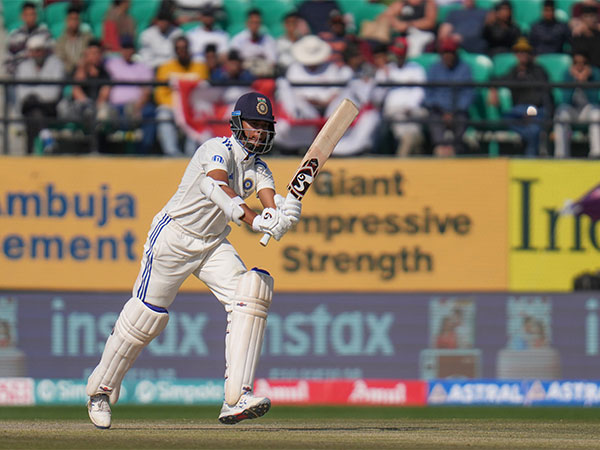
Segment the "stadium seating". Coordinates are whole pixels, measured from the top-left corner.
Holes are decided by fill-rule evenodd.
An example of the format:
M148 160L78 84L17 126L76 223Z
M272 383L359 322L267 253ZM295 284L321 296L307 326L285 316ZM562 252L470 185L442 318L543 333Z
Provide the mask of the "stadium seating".
M364 1L357 1L348 0L344 1L337 1L341 9L344 14L350 14L354 17L354 22L357 32L359 31L363 21L368 20L373 20L386 9L386 5L378 3L371 3Z
M513 8L513 19L523 33L528 33L532 25L541 19L544 0L529 0L525 1L521 0L510 0Z
M131 4L129 12L136 22L138 36L143 30L149 27L156 16L160 7L162 0L131 0Z
M426 72L429 68L429 67L440 60L440 57L438 53L422 53L421 55L415 56L408 59L421 65Z
M231 37L244 29L248 11L252 8L251 0L228 0L223 2L223 6L225 13L225 23L221 24L223 29L225 29Z
M103 29L103 21L109 8L111 4L111 0L90 0L87 9L87 22L92 26L92 32L96 38L101 38Z
M44 8L44 20L48 25L50 31L54 39L58 38L62 34L65 27L65 22L67 11L70 6L69 2L57 2L49 5Z
M451 11L456 10L462 9L462 4L460 3L448 3L450 4L438 5L437 21L438 25L439 23L443 23L448 15Z
M536 62L545 69L551 82L563 82L565 74L568 70L572 63L572 57L567 54L545 54L536 56ZM553 88L553 96L555 104L559 104L562 103L562 90L559 88Z
M276 38L280 36L284 33L283 20L284 16L289 12L295 9L296 6L293 0L252 0L251 7L261 10L263 22L271 35ZM245 16L243 22L245 27Z

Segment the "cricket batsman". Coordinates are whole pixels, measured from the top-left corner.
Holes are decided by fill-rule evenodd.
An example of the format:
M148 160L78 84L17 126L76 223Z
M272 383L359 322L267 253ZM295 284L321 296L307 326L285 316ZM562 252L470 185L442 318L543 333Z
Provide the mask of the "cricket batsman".
M253 396L254 375L260 355L269 307L272 299L273 279L267 271L255 268L249 271L227 238L231 229L228 223L232 221L239 225L244 222L257 232L266 233L278 240L300 219L301 202L291 197L285 199L276 193L272 173L259 156L272 150L275 135L273 110L269 98L258 93L252 92L239 97L230 120L231 136L210 139L198 148L188 165L176 193L154 218L144 248L140 270L132 291L132 296L125 304L106 343L100 362L89 377L86 390L89 396L88 411L92 423L99 428L111 427L111 405L117 402L122 380L144 347L163 331L169 319L168 310L184 280L191 274L204 282L225 308L227 314L226 345L225 398L219 417L221 423L230 424L264 415L270 409L270 399ZM264 209L261 214L254 213L244 202L255 191Z

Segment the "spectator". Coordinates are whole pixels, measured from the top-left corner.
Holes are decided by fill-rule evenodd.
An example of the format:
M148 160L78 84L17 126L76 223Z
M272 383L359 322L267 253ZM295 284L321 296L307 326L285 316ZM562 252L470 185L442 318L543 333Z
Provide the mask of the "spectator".
M175 22L180 25L201 20L202 13L201 10L205 8L210 8L214 10L219 10L222 8L223 0L164 0L166 5L166 9L170 10L175 18Z
M103 25L103 42L104 48L108 51L118 51L122 49L120 43L122 39L134 39L136 35L136 25L135 21L129 13L130 0L113 0L113 4L106 14Z
M562 53L564 47L570 40L571 35L569 27L566 23L557 21L555 15L555 0L544 0L542 19L531 27L529 38L530 42L534 49L534 54L557 53Z
M18 85L16 92L18 109L26 120L27 144L28 153L32 153L34 146L34 142L39 133L44 140L51 133L47 129L47 118L56 118L57 114L56 108L61 96L62 86L56 85L41 84L39 85ZM20 63L16 70L15 79L19 80L36 79L42 81L58 81L64 79L64 68L60 59L50 53L47 41L42 34L28 38L27 43L28 57ZM43 151L51 151L52 142L48 142Z
M114 118L119 120L120 127L129 130L133 127L141 124L142 136L141 142L136 147L136 153L150 153L153 146L155 130L155 124L148 119L154 119L154 108L150 101L151 97L151 86L123 85L114 85L110 91L109 100L111 108L111 114ZM129 37L123 37L120 43L121 50L120 55L108 59L105 67L112 81L148 82L154 80L153 71L146 64L134 61L133 57L136 51L133 39Z
M380 16L391 28L393 34L408 38L407 39L409 51L408 58L419 55L425 51L427 46L435 40L435 31L437 15L437 6L434 0L396 0Z
M541 87L536 89L529 87L510 87L513 106L505 115L513 121L509 128L519 134L525 142L525 155L532 158L538 154L540 143L540 136L543 130L541 122L545 117L551 114L552 100L548 87ZM513 47L518 63L509 73L499 80L513 82L536 82L542 84L549 82L547 75L542 67L534 62L533 48L525 37L521 37ZM489 89L489 102L495 106L499 105L499 97L496 89ZM538 115L534 118L527 116L528 106L535 106Z
M572 29L572 52L577 53L584 53L592 66L600 67L600 32L598 22L597 10L594 6L586 5L581 8L581 16Z
M570 17L571 17L571 22L576 21L581 18L584 9L588 7L593 7L596 11L598 16L600 16L600 2L597 0L584 0L576 3L572 5Z
M275 66L277 59L277 53L275 40L268 34L261 31L262 21L261 11L257 9L253 9L248 12L246 24L246 29L235 35L231 40L231 48L238 50L241 55L244 55L244 60L246 64L246 68L257 77L273 75Z
M54 53L60 58L64 65L65 70L67 74L72 75L75 70L80 63L84 52L93 36L88 31L81 31L80 9L70 6L67 12L65 29L62 35L58 38Z
M156 76L156 81L168 81L175 77L183 77L203 80L208 78L208 71L207 67L204 63L192 61L189 42L185 36L179 36L174 43L174 50L176 58L165 63L160 66L157 71ZM164 86L156 87L155 94L155 100L157 107L157 118L159 121L157 128L157 137L163 151L166 155L173 156L180 156L182 153L179 148L178 142L179 138L177 129L173 121L174 117L173 108L172 91L170 87ZM188 137L184 146L184 153L190 156L196 151L196 142Z
M244 61L238 50L232 49L231 48L224 63L214 71L212 81L221 82L232 82L236 81L241 83L242 85L246 84L248 85L255 80L255 76L248 70L244 68ZM243 86L235 86L223 89L222 97L225 103L235 103L236 99L250 89Z
M216 72L220 65L218 56L217 54L216 45L211 43L207 45L204 51L204 60L208 71L209 77L212 80L214 77Z
M338 3L334 0L305 0L299 4L298 11L299 16L305 21L309 31L313 34L317 35L322 32L328 31L330 27L328 22L331 12L335 10L340 10Z
M401 87L385 88L381 87L376 89L374 95L376 105L381 107L384 119L391 123L391 129L395 139L399 144L396 151L398 156L405 157L417 152L417 150L423 142L422 126L418 121L424 119L427 115L427 111L422 105L426 93L422 86L403 86ZM406 60L408 45L405 38L397 38L389 48L389 54L386 47L382 47L377 51L378 57L383 59L384 65L378 68L375 74L375 80L379 83L423 83L427 81L425 70L417 63ZM393 56L393 61L388 61L388 55ZM418 122L410 122L410 119L416 119Z
M284 29L284 34L276 40L276 48L278 56L277 64L280 71L284 72L294 61L291 51L292 45L304 35L300 23L300 16L295 10L286 14L283 21Z
M442 41L449 37L451 37L459 43L460 47L469 52L484 54L487 52L487 42L483 36L483 31L488 11L482 8L478 8L474 0L463 0L463 8L450 11L446 18L445 22L440 25L438 32L438 41Z
M332 102L326 114L328 116L333 112L332 107L336 107L346 98L350 99L359 108L360 112L354 123L339 141L334 150L334 155L341 156L349 156L364 153L372 149L377 129L381 121L380 113L372 104L372 95L375 85L373 77L375 69L365 58L358 44L354 43L349 43L344 50L343 56L345 64L340 69L340 81L346 81L346 86Z
M139 54L140 60L150 67L154 69L172 59L174 56L173 48L175 39L182 35L184 31L174 25L172 15L164 10L159 10L156 19L155 24L145 30L141 33L139 38L140 48Z
M517 25L513 22L512 13L512 4L507 0L503 0L495 5L494 10L489 12L486 21L483 31L483 35L488 45L488 53L491 57L497 54L510 52L513 45L515 44L521 33Z
M344 59L344 52L349 43L350 42L354 41L346 31L346 22L344 17L339 10L332 10L329 19L329 29L318 34L319 37L329 44L332 48L332 61L338 65L343 66L345 62Z
M297 125L295 121L306 119L317 123L326 116L328 108L339 94L339 88L333 87L293 87L292 83L335 83L340 81L340 69L334 64L330 63L331 47L324 41L315 35L307 35L296 42L292 47L292 54L296 62L291 64L286 72L286 76L277 80L277 91L284 113L277 122L278 144L287 152L292 152L309 145L316 135L317 125L309 124Z
M208 44L212 44L216 46L217 53L220 59L224 60L228 50L229 44L229 35L224 31L215 28L215 16L216 10L212 7L208 6L201 9L200 21L203 23L191 29L187 34L188 39L190 43L190 49L194 60L204 61L205 57L204 52Z
M600 68L590 66L586 55L582 53L573 53L573 64L565 74L564 82L575 82L581 85L574 89L563 89L563 103L556 109L554 126L555 146L555 157L567 157L571 155L570 149L571 135L571 121L578 123L587 123L589 128L590 151L588 156L596 158L600 157L600 121L599 90L595 88L589 88L584 85L590 82L596 83L600 82Z
M451 156L457 153L464 153L465 149L463 141L463 136L467 126L468 110L474 100L474 89L470 87L431 87L426 89L424 106L428 109L430 122L429 127L435 156ZM441 61L432 65L427 72L427 79L431 82L472 82L472 75L469 65L460 60L458 53L458 43L450 37L440 43Z
M87 132L91 132L96 121L106 120L108 116L108 102L111 87L108 83L110 76L104 66L104 59L101 41L92 39L83 53L82 59L76 69L73 77L75 81L108 82L104 84L74 85L71 98L65 98L58 104L58 112L60 117L71 120L82 120Z
M48 28L43 24L38 24L37 19L37 12L35 4L31 2L24 2L22 8L21 17L23 25L9 34L7 41L8 53L6 61L6 65L7 73L11 76L15 74L18 65L27 58L28 54L27 43L29 39L35 36L41 36L45 42L50 42L52 38Z

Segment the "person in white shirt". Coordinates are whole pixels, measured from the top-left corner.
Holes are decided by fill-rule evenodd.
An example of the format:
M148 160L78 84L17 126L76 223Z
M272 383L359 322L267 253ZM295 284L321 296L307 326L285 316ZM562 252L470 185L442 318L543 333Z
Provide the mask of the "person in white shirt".
M238 50L243 57L246 64L246 68L254 75L258 77L270 76L274 74L275 65L277 61L277 47L276 42L273 37L261 30L262 24L262 15L259 9L252 9L247 13L246 29L232 37L230 45L232 49Z
M277 61L278 69L283 72L295 61L291 53L291 49L294 43L300 39L305 33L304 33L300 24L301 19L299 15L296 11L291 11L283 18L284 34L276 40L277 54Z
M92 423L99 428L109 428L111 424L110 404L118 400L122 379L144 347L160 334L168 323L168 309L185 279L192 275L203 281L224 306L227 313L225 399L218 419L227 425L264 415L270 409L270 399L253 396L254 375L261 349L272 292L273 279L265 270L255 268L248 271L235 249L226 238L231 229L228 223L232 221L239 225L244 222L255 231L268 234L278 240L300 219L301 203L289 193L285 199L276 194L273 176L266 163L257 156L271 151L275 134L273 110L270 100L262 94L251 92L239 97L232 113L230 124L232 136L211 138L200 146L192 158L174 195L154 218L144 249L140 271L134 286L131 299L126 303L108 339L99 364L89 377L86 391L89 396L88 411ZM261 214L256 214L243 200L255 192L264 208Z
M198 61L205 62L204 54L207 46L211 44L215 46L217 54L222 61L229 50L229 35L224 31L215 28L215 16L216 10L210 6L206 6L200 10L200 19L202 24L195 27L186 33L188 39L190 43L190 47L192 55L194 61Z
M285 153L291 153L299 149L308 147L315 138L319 128L318 122L327 117L328 113L332 112L338 104L333 104L333 100L338 96L341 90L339 87L309 86L293 86L294 83L340 83L342 74L338 66L330 62L332 51L330 45L315 35L307 35L296 42L292 47L292 54L295 60L287 70L285 76L277 79L277 95L286 117L280 117L277 126L277 133L282 138L278 140L278 145ZM301 124L297 122L307 120L314 123Z
M175 57L174 50L174 42L179 36L183 35L183 31L175 25L171 14L164 10L160 10L157 16L155 24L145 30L140 34L139 41L139 54L140 60L150 67L154 69Z
M427 115L427 111L422 105L426 93L422 86L400 86L398 87L379 87L374 90L373 97L374 103L382 108L383 117L390 122L393 135L398 142L397 155L404 157L416 152L423 140L422 127L419 121L424 119ZM425 83L427 78L425 70L417 63L405 60L408 50L408 44L406 38L398 37L388 49L380 47L373 57L379 66L375 74L375 81L379 83ZM391 55L395 61L388 61ZM411 117L418 121L410 122Z

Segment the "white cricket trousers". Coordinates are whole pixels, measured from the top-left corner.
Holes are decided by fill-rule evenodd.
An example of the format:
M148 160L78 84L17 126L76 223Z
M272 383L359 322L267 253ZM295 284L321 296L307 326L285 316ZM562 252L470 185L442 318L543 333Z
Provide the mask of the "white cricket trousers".
M247 270L236 250L226 238L228 229L222 235L204 238L188 233L162 210L153 220L144 248L140 271L133 288L132 295L149 304L166 309L171 305L180 287L187 277L192 274L205 283L221 303L229 310L239 279Z

